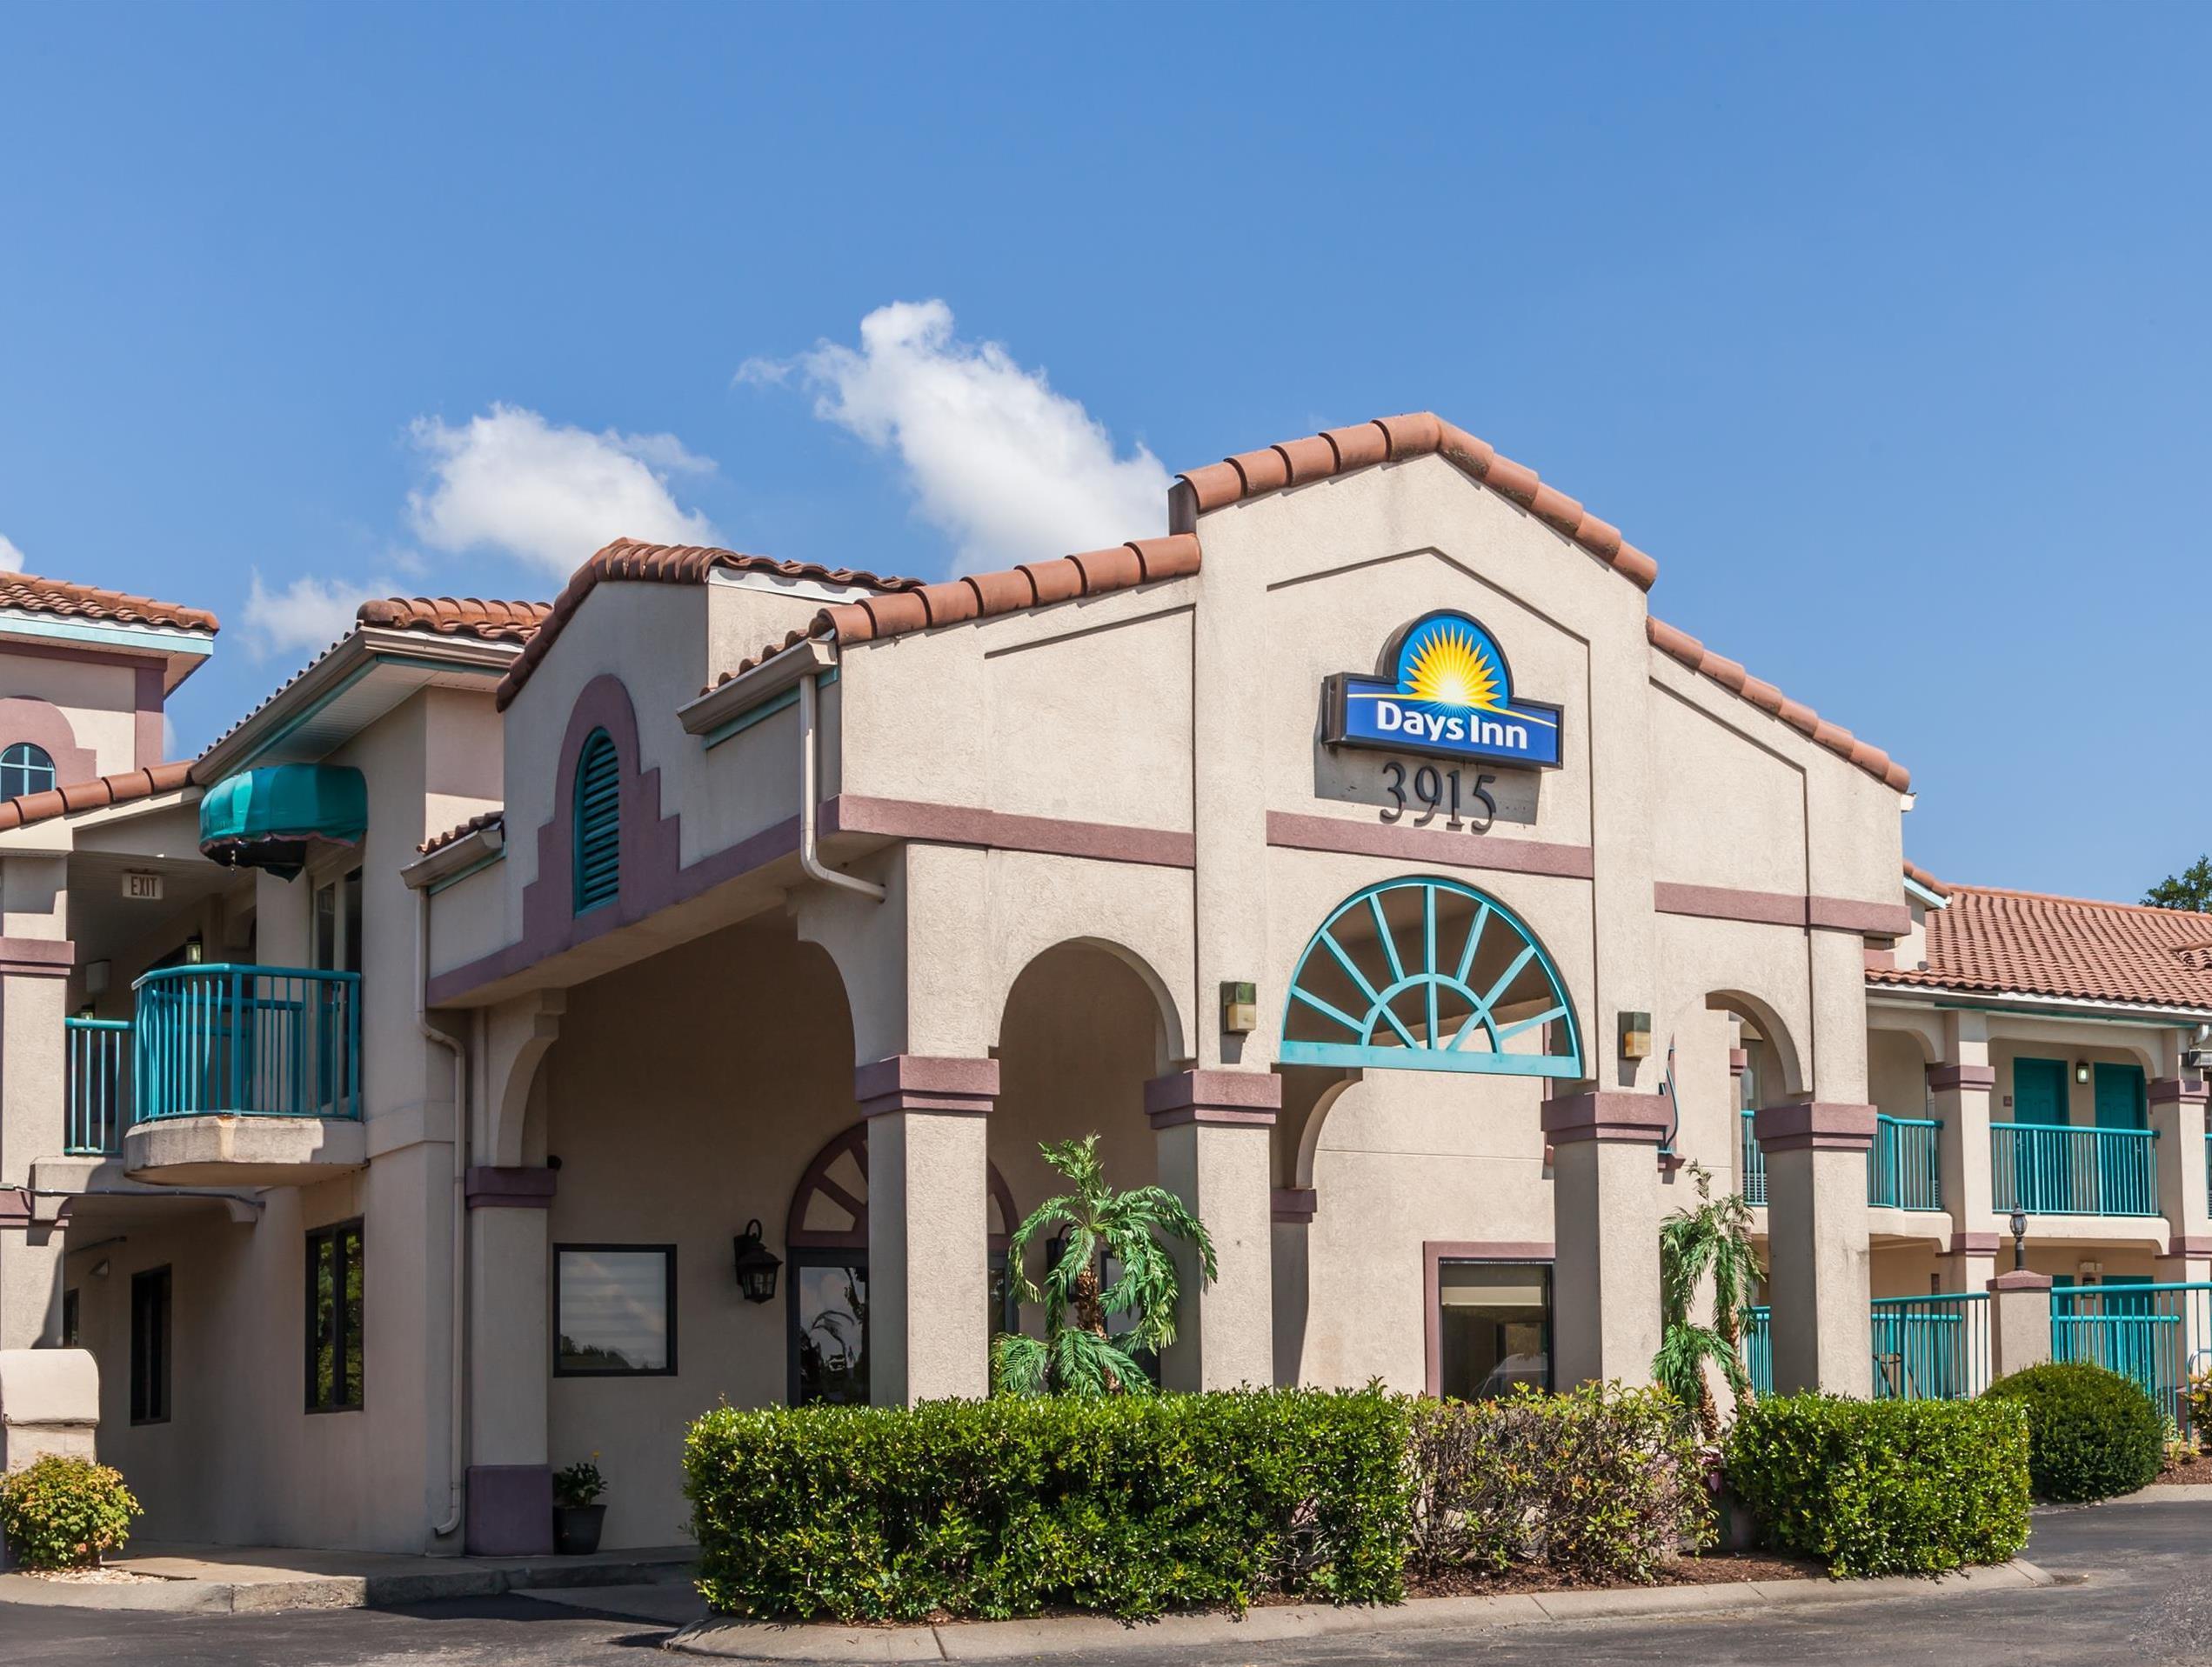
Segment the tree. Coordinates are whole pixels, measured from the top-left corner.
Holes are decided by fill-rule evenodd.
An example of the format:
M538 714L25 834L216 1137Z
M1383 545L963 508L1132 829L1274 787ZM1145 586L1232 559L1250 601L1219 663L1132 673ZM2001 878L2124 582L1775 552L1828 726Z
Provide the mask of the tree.
M2172 910L2212 913L2212 858L2202 857L2178 876L2171 876L2151 887L2142 900L2147 904Z
M1193 1246L1202 1279L1210 1284L1218 1274L1213 1249L1205 1226L1173 1195L1154 1185L1119 1192L1106 1184L1094 1134L1078 1141L1040 1145L1046 1161L1073 1184L1073 1190L1043 1202L1021 1223L1008 1243L1007 1266L1021 1301L1045 1308L1045 1337L1003 1333L993 1345L993 1383L998 1392L1019 1395L1152 1393L1153 1386L1136 1356L1161 1350L1173 1341L1179 1282L1169 1244L1180 1240ZM1030 1244L1059 1226L1066 1229L1058 1254L1045 1271L1042 1291L1026 1277L1025 1257ZM1119 1336L1109 1335L1108 1319L1126 1314L1134 1323Z
M1654 1377L1687 1408L1693 1409L1707 1439L1719 1436L1720 1417L1705 1369L1716 1364L1739 1401L1748 1400L1753 1392L1741 1350L1742 1322L1761 1271L1750 1241L1751 1210L1739 1193L1713 1198L1710 1171L1693 1163L1687 1166L1698 1190L1698 1205L1673 1212L1661 1226L1662 1344L1653 1364ZM1709 1277L1712 1284L1714 1321L1709 1326L1694 1321L1690 1313L1701 1286Z

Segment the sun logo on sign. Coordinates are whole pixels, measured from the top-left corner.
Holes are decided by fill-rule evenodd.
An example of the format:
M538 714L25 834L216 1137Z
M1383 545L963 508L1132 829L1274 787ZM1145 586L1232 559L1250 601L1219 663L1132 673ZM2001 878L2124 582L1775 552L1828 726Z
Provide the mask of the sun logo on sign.
M1455 624L1440 623L1420 640L1402 674L1401 690L1409 697L1442 707L1490 711L1502 710L1503 678L1491 654L1467 630Z

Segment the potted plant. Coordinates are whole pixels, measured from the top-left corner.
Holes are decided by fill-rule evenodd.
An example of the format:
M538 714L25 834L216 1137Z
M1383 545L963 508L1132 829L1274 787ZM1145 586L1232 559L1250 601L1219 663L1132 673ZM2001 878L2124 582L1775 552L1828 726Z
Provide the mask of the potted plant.
M595 1450L590 1460L580 1461L555 1472L553 1477L555 1550L563 1555L589 1555L598 1550L606 1506L598 1502L605 1490L605 1482L595 1462L598 1455Z

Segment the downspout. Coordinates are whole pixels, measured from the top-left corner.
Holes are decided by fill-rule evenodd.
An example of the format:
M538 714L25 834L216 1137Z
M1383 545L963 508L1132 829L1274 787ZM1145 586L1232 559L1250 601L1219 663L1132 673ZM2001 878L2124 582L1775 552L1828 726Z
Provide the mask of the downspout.
M467 1056L460 1043L430 1024L428 1017L430 890L426 885L418 890L418 913L415 1022L423 1038L450 1051L454 1064L454 1158L451 1192L452 1229L452 1270L449 1430L449 1499L446 1517L432 1526L432 1539L446 1538L461 1527L464 1517L467 1258L466 1179L469 1161L470 1119L467 1101Z
M803 872L811 879L862 895L876 902L883 901L886 893L882 886L826 867L820 859L819 846L819 762L818 729L819 691L816 675L811 672L802 677L798 685L800 738L800 794L799 854Z

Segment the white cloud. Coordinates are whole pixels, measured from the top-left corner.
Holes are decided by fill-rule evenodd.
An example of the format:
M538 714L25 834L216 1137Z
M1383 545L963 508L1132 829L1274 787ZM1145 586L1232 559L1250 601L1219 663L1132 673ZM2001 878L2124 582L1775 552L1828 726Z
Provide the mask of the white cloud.
M257 569L251 573L244 617L251 647L257 659L274 654L318 653L351 631L359 603L371 597L393 594L396 587L384 581L354 582L303 576L279 590L268 590Z
M425 490L410 492L409 512L415 531L431 548L451 553L486 547L518 557L563 578L596 550L617 536L675 543L715 543L719 536L705 515L679 508L669 487L672 476L712 473L715 464L692 453L672 434L627 435L553 426L535 410L498 404L455 428L433 417L417 419L411 437L429 461L431 480Z
M964 562L995 565L1095 548L1164 530L1169 473L1141 443L1128 457L1117 456L1113 437L1078 401L1052 389L1045 370L1024 368L1000 343L966 343L953 337L954 314L942 299L882 306L861 320L858 349L825 341L794 363L818 397L815 412L881 450L897 449L924 517L954 538ZM795 365L752 360L738 370L740 381L773 384L785 381Z
M23 551L4 536L0 536L0 570L20 572L26 568L26 560Z

